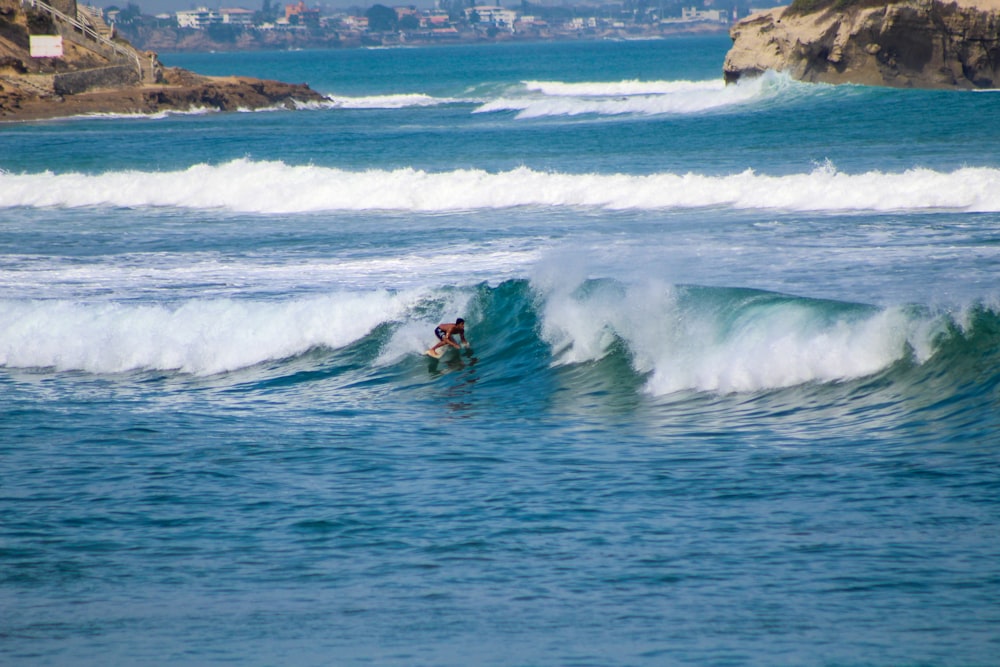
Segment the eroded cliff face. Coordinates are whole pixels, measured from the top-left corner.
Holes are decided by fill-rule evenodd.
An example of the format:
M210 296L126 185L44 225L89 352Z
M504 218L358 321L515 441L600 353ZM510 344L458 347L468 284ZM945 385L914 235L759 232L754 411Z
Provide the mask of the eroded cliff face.
M728 83L769 70L786 72L796 79L809 82L844 83L898 87L943 88L1000 88L1000 11L995 0L964 0L964 5L933 0L905 0L901 2L874 7L854 8L842 12L824 11L796 16L785 7L754 14L734 25L730 32L733 43L724 63L724 76Z
M136 53L137 58L149 63L153 75L144 79L132 64L116 63L67 39L64 43L64 56L59 58L33 58L30 54L31 17L21 7L17 0L0 0L0 122L38 119L96 113L151 113L197 109L214 109L224 111L267 108L281 106L292 108L302 104L326 102L326 98L304 84L291 84L245 77L207 77L176 68L164 70L152 53ZM123 49L127 44L119 42Z

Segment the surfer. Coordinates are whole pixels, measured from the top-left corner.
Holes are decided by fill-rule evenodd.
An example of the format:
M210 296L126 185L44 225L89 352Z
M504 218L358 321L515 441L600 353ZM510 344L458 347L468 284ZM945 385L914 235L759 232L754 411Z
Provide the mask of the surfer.
M434 332L440 341L430 349L429 353L436 355L436 351L447 344L456 349L461 349L455 337L461 338L463 347L469 347L469 342L465 335L465 323L463 318L458 318L454 323L442 323L437 326Z

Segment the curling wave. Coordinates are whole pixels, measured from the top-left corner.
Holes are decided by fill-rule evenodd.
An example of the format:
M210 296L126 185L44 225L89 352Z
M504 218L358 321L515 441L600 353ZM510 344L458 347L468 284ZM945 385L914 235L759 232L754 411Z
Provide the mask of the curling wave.
M173 304L98 303L34 300L0 300L0 366L111 373L152 369L202 375L222 373L277 360L297 358L317 348L337 353L365 341L365 356L355 362L373 369L414 362L429 342L432 325L456 311L467 316L478 355L490 361L507 383L565 368L587 369L615 356L623 359L636 384L655 396L691 390L724 394L771 390L813 383L843 383L885 373L900 365L936 366L933 375L961 373L955 384L997 382L997 368L1000 345L1000 315L995 308L975 304L954 313L934 313L914 307L885 308L745 289L657 284L626 285L610 280L590 280L574 285L540 276L531 281L513 280L499 284L407 292L357 292L281 300L192 299Z

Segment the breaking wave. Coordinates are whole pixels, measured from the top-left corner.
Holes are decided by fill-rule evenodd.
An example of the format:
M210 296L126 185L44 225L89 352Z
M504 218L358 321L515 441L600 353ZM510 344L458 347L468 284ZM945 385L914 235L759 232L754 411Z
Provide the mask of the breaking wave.
M892 173L876 171L854 174L840 172L830 164L816 166L811 172L773 176L749 170L727 175L664 172L645 175L588 173L578 174L539 171L524 167L502 172L469 169L435 172L413 169L351 171L330 167L289 165L282 162L240 159L219 165L199 164L180 171L120 171L94 174L49 172L16 174L0 171L0 208L155 207L226 210L255 213L297 213L344 210L444 211L533 207L575 207L612 210L660 210L710 207L788 211L930 211L942 209L972 212L1000 212L1000 169L973 167L942 171L921 168Z
M411 93L407 94L393 94L355 97L336 95L326 95L330 103L325 105L330 108L353 109L400 109L412 107L428 107L451 104L461 103L466 100L451 98L441 98L419 93Z
M522 89L516 89L507 94L485 102L476 109L477 113L515 111L517 119L591 114L604 116L630 114L638 115L689 114L745 104L770 95L770 78L762 78L739 85L726 86L721 79L700 82L678 81L628 81L601 83L574 83L533 81L525 82Z
M644 392L658 396L689 390L724 394L772 390L800 385L850 382L889 372L900 366L935 366L929 373L971 372L955 382L997 382L995 371L1000 340L1000 317L995 308L975 304L951 313L906 306L886 308L746 289L657 284L627 285L611 280L588 280L578 284L542 274L531 280L511 280L499 284L407 292L373 291L290 298L286 300L192 299L173 304L93 303L58 300L0 300L0 367L105 373L151 370L210 375L298 358L321 349L332 355L351 354L351 367L377 369L414 364L431 341L433 325L457 312L466 315L477 355L493 363L497 373L511 378L576 368L584 372L618 356Z

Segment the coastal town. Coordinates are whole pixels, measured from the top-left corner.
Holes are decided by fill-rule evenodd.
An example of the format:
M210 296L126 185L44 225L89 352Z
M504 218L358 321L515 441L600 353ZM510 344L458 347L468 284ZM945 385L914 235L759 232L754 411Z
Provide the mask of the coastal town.
M136 47L158 51L373 46L462 43L488 41L578 39L647 39L678 34L726 31L732 23L756 9L737 0L697 0L701 4L639 0L602 4L531 3L525 0L512 7L473 4L462 0L438 0L433 8L421 9L413 5L391 6L380 4L342 8L298 2L286 5L267 0L257 9L245 7L198 8L146 16L137 4L103 8L104 20Z
M669 35L710 32L725 33L735 18L750 12L749 6L714 4L744 0L700 0L702 6L690 6L691 0L661 0L654 6L647 0L625 0L624 4L569 5L557 0L534 3L523 0L517 8L475 4L466 0L438 0L432 8L381 5L337 7L307 4L305 0L284 4L263 0L261 8L199 8L149 16L137 5L97 7L72 0L0 0L0 122L102 113L149 114L198 108L225 111L297 106L324 102L327 98L304 83L293 84L244 76L207 76L161 63L158 54L173 52L288 50L361 47L375 48L427 44L472 44L505 41L658 39Z

